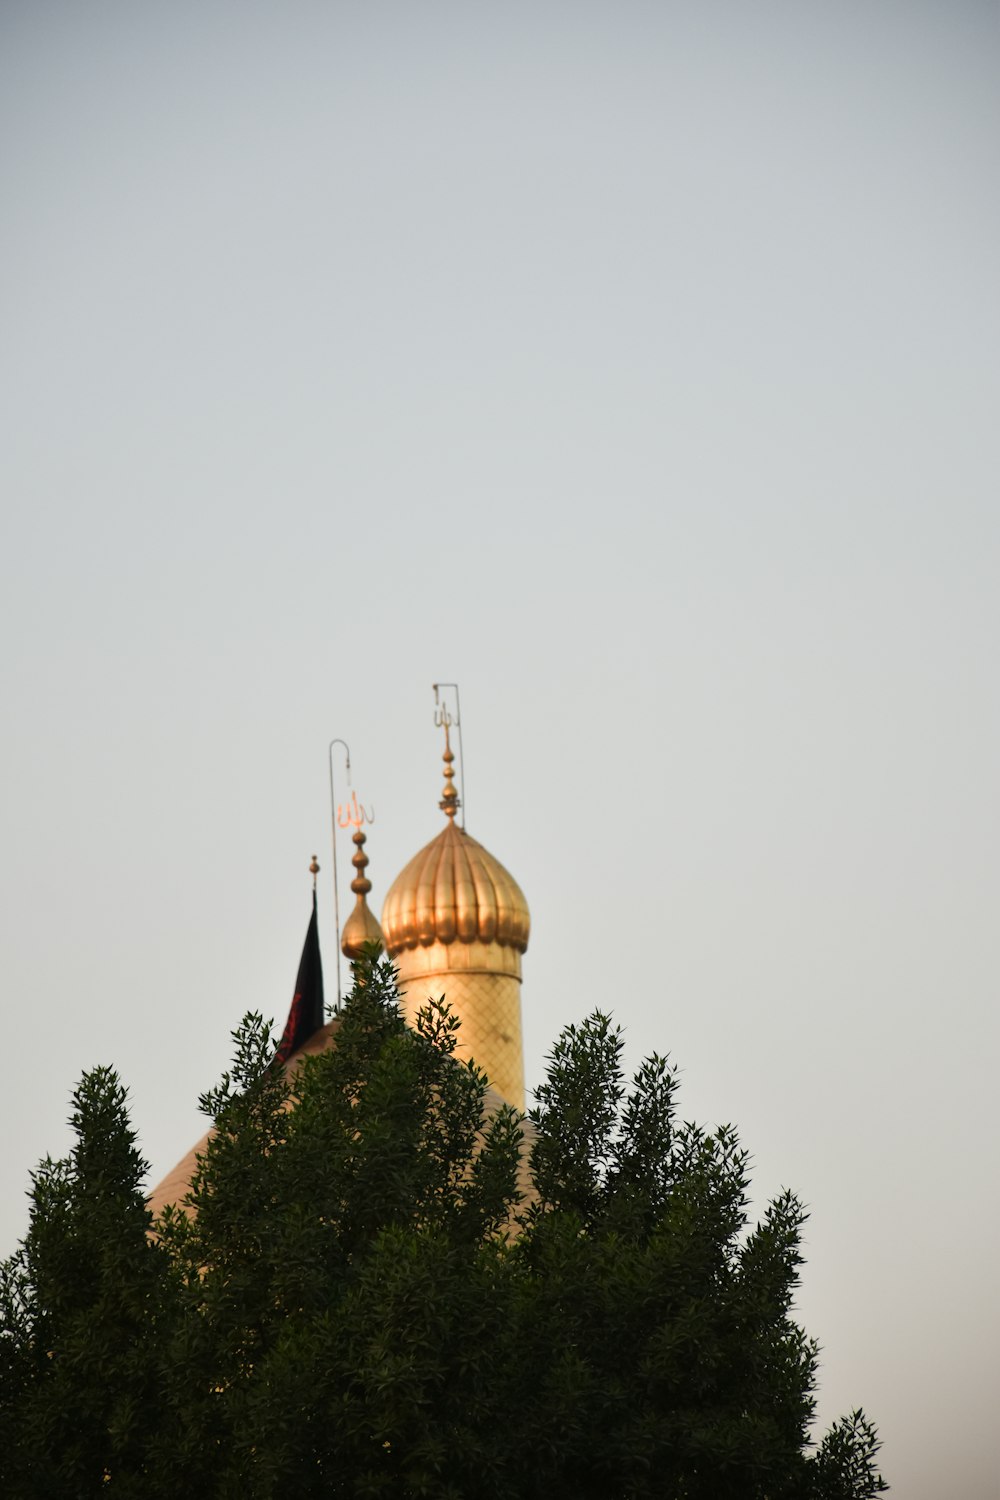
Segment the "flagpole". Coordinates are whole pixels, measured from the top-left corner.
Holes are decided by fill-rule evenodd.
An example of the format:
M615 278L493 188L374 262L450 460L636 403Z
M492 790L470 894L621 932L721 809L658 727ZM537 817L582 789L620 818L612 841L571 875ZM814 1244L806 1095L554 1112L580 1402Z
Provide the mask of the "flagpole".
M336 806L334 787L333 746L339 744L344 748L347 783L350 787L350 752L346 741L340 738L334 738L329 744L329 764L331 827L333 862L333 878L336 952L335 957L337 981L337 1011L341 1008L340 933L338 876L337 871Z
M283 1066L324 1024L324 1002L322 968L318 931L317 892L318 861L314 853L309 869L313 877L313 894L312 909L301 956L288 1017L277 1048L268 1066L276 1069Z

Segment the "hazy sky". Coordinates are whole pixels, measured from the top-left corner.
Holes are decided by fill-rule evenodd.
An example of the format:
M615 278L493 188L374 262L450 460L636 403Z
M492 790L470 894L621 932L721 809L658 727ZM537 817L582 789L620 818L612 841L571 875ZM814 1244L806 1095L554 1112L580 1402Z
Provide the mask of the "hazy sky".
M885 1474L906 1500L996 1500L997 1171L1000 640L998 5L964 0L803 3L304 3L5 3L0 8L3 299L0 590L3 739L0 833L8 1081L1 1094L0 1252L24 1232L29 1169L67 1144L68 1095L84 1067L111 1061L129 1084L141 1143L159 1177L201 1132L194 1100L227 1065L230 1030L248 1007L284 1018L308 915L310 854L319 852L328 972L333 956L326 743L350 741L357 788L376 816L369 843L376 910L393 876L440 824L433 680L462 686L469 830L516 873L533 911L523 990L529 1086L560 1026L600 1004L627 1026L629 1058L667 1049L683 1068L686 1116L737 1123L755 1159L755 1209L787 1183L812 1206L799 1313L824 1346L820 1418L863 1404L883 1431Z

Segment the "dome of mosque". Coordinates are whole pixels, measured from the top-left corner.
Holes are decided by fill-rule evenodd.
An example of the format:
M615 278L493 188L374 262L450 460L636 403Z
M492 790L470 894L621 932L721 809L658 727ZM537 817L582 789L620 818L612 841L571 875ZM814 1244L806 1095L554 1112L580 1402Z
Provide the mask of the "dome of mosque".
M392 883L383 907L382 926L386 950L396 965L403 1014L411 1025L418 1025L429 998L441 997L457 1024L456 1058L475 1062L503 1098L520 1111L525 1104L521 1002L521 956L528 946L530 919L526 898L514 877L455 820L459 805L449 734L451 720L444 711L437 722L445 729L444 790L439 804L447 820L439 835L416 854Z
M352 960L360 958L368 944L381 942L397 964L401 1009L411 1024L416 1024L429 995L442 995L461 1027L455 1043L457 1060L474 1060L489 1082L483 1105L484 1123L506 1103L523 1112L525 1102L521 1008L521 956L528 946L530 919L526 898L514 877L455 821L459 805L448 730L450 720L439 719L445 730L445 788L439 804L446 817L445 828L402 869L386 896L381 927L366 902L371 889L363 824L372 818L357 802L337 811L337 827L353 826L354 907L341 932L341 950ZM177 1203L184 1213L194 1213L189 1194L193 1174L209 1140L207 1135L150 1194L149 1207L158 1214L167 1203ZM282 1069L291 1076L305 1058L336 1046L341 1017L337 1016L293 1043L291 1051L277 1053ZM529 1167L534 1127L522 1118L518 1184L523 1201L531 1201L536 1192ZM302 997L297 990L285 1031L292 1036ZM310 931L316 944L315 886L319 867L315 855L309 868L313 876L314 910Z
M444 829L409 862L389 890L382 911L382 927L387 953L393 957L407 950L439 944L494 944L523 953L527 947L531 921L526 899L515 879L492 855L455 823L459 800L454 784L453 754L445 720L445 787L439 804L447 819Z
M450 818L444 829L407 864L388 891L381 916L387 953L392 957L408 949L440 943L493 943L524 952L528 945L530 917L526 898L512 875L485 849Z

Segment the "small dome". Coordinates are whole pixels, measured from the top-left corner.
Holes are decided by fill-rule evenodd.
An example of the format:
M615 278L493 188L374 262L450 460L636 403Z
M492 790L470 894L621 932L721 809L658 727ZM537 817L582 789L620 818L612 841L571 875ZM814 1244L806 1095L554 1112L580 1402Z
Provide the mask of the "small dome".
M487 851L454 822L452 814L443 830L408 863L389 889L382 912L382 925L387 953L391 956L420 945L484 942L526 951L530 928L530 916L525 896L511 874Z
M385 946L380 925L368 906L363 897L359 897L354 909L345 924L341 939L341 951L352 960L360 957L365 946L374 942L381 947Z

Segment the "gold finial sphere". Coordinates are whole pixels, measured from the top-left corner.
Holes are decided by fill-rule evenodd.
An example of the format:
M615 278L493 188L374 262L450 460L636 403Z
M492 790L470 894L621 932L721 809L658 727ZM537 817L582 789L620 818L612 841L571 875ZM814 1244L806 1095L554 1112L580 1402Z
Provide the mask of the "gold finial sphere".
M352 863L357 873L351 884L351 889L357 896L366 895L371 889L371 881L365 876L365 870L370 858L363 852L367 837L359 826L352 838L357 850L352 858Z

